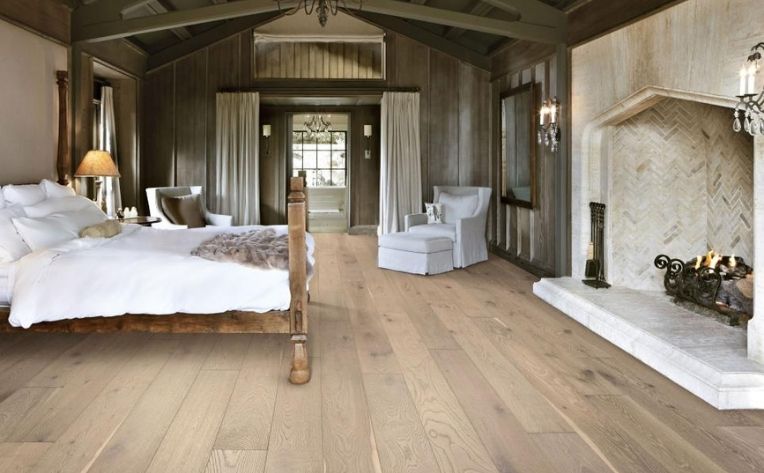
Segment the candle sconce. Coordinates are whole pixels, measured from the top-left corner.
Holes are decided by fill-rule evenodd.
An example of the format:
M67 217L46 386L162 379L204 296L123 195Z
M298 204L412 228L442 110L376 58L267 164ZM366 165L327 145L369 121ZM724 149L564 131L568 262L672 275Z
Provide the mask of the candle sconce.
M270 148L270 139L272 132L272 126L269 124L264 124L262 127L262 135L264 139L265 157L269 156Z
M556 96L554 98L543 100L542 106L539 112L539 126L537 134L538 143L549 146L552 152L557 151L561 137L561 131L559 125L560 104Z
M365 141L365 145L364 158L368 160L371 159L371 144L372 130L372 125L368 124L363 126L363 130Z
M756 77L760 68L759 63L762 57L761 51L764 51L764 41L754 46L739 74L740 79L738 101L734 111L733 130L738 133L743 130L753 136L757 135L764 134L764 88L761 92L757 93L756 88Z

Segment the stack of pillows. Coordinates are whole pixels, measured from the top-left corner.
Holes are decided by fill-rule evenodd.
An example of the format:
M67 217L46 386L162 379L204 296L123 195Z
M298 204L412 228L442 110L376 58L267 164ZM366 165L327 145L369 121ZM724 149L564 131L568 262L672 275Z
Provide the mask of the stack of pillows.
M38 184L28 185L7 185L0 188L0 263L14 261L31 252L57 245L93 231L90 227L102 225L118 227L114 231L119 232L119 225L115 222L107 223L107 216L90 200L82 196L77 196L73 189L48 180L44 180Z

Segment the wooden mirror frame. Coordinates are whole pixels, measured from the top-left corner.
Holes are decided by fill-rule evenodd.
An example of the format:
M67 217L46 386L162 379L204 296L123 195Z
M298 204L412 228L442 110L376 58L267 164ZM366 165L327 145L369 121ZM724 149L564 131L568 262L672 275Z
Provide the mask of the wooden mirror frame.
M524 85L506 90L499 95L499 142L498 147L499 151L500 189L501 203L531 209L535 207L537 199L537 165L536 161L537 147L536 139L538 110L537 111L538 99L536 95L536 87L532 82ZM509 161L506 169L501 165L506 155L506 137L502 137L502 128L506 123L504 105L504 100L509 97L529 93L530 98L529 109L529 135L530 187L530 201L517 199L508 195L507 176L509 169Z

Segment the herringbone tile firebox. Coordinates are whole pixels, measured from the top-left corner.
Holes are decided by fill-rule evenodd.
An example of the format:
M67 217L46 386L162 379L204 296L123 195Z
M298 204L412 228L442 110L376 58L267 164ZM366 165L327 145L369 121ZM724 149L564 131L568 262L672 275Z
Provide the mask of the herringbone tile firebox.
M753 143L749 135L732 132L729 110L714 106L670 98L616 126L611 137L611 189L609 209L611 255L608 277L613 284L638 289L662 289L662 275L653 265L653 258L660 253L688 259L711 248L728 255L734 253L752 263L753 253L752 218L753 190Z

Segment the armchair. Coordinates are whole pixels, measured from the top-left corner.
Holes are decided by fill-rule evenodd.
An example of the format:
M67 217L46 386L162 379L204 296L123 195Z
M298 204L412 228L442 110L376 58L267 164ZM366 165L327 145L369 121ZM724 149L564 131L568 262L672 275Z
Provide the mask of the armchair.
M155 228L166 229L186 229L187 225L181 225L173 224L163 212L161 200L163 196L177 197L187 195L202 195L202 209L204 213L205 221L207 225L216 226L232 226L232 216L211 213L206 208L206 204L204 204L203 195L201 186L182 186L180 187L169 187L147 188L146 191L150 215L153 217L160 217L163 221L151 225Z
M488 259L486 236L486 225L487 215L492 189L484 187L448 186L434 186L434 202L443 204L444 210L444 223L436 224L427 224L427 215L423 213L406 215L404 219L405 229L408 232L447 237L453 241L453 265L457 268L465 267Z

